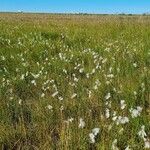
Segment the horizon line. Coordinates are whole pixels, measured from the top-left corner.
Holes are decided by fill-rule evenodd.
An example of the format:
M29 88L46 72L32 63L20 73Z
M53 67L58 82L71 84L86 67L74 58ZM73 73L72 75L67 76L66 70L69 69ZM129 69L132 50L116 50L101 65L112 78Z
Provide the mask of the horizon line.
M82 15L80 14L87 15L150 15L150 12L136 13L125 12L121 12L107 13L103 13L89 12L50 12L42 11L44 12L40 11L23 11L19 10L17 11L0 11L0 13L27 13L31 14L29 13L38 14L70 14L74 15L72 14L78 15Z

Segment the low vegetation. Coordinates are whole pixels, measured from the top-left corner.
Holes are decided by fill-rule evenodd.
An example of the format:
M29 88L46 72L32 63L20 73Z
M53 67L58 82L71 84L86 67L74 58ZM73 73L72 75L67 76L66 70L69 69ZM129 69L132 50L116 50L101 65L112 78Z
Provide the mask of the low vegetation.
M109 15L105 16L101 15L63 15L11 13L1 13L0 16L0 149L5 150L105 150L139 150L150 149L150 27L150 16L121 16Z

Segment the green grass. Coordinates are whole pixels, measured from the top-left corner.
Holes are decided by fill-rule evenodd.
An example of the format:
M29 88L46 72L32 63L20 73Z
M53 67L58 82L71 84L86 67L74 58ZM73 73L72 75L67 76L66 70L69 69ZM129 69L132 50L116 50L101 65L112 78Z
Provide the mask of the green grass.
M116 138L117 142L114 147L118 147L119 150L124 150L128 146L133 150L145 150L145 141L138 134L144 124L146 133L145 140L150 140L150 41L150 16L110 16L86 15L82 16L78 15L59 15L37 14L13 14L1 13L0 16L0 149L5 150L88 150L109 150L113 149L113 143ZM89 135L93 128L100 128L100 131L95 138L95 143L90 143ZM130 120L123 124L113 120L116 111L116 117L123 116ZM131 107L136 110L139 105L143 109L136 117L132 117ZM85 128L79 128L80 118L84 120L85 124ZM121 109L121 100L125 101L126 107ZM106 110L109 110L109 117L106 116ZM110 92L110 99L105 98ZM48 108L52 106L52 109Z

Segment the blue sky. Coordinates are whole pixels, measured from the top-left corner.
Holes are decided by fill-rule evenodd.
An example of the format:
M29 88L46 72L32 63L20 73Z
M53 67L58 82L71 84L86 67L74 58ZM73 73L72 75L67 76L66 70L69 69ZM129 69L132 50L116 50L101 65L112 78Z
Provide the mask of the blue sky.
M26 12L41 12L66 13L70 12L73 13L77 12L94 13L123 13L121 12L128 13L145 13L150 12L150 0L0 0L0 11L16 11L20 10Z

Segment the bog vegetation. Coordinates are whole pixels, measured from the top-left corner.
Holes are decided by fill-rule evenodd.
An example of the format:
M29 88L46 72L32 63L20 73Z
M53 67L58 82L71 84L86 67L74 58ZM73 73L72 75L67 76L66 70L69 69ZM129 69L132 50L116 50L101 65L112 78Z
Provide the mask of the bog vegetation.
M77 15L58 15L36 14L17 14L1 13L0 16L0 149L5 150L139 150L150 149L150 16L119 16Z

